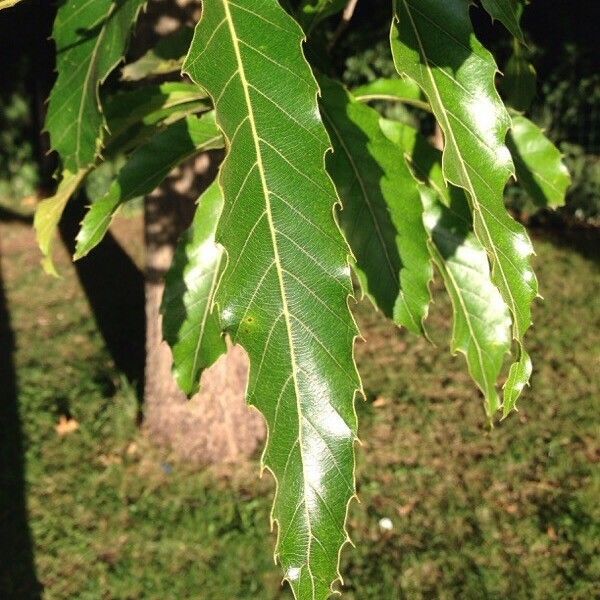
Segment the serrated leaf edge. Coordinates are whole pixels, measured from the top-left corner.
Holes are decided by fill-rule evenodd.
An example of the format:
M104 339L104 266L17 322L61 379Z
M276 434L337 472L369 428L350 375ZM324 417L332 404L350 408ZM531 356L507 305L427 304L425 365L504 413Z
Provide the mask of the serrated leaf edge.
M274 562L278 565L278 550L281 532L278 519L274 518L273 514L279 490L279 481L273 470L265 463L264 458L270 441L270 430L268 422L264 419L266 430L266 438L260 461L260 476L263 476L265 470L271 473L275 484L275 491L270 513L270 522L271 532L277 524L277 533L274 554ZM353 450L352 482L354 494L348 499L345 512L344 527L345 539L339 547L337 559L336 578L330 583L330 590L332 594L341 595L339 591L332 588L339 581L343 586L343 577L340 571L341 558L342 552L346 544L353 545L347 529L348 516L351 504L354 499L359 500L356 491L356 458ZM350 299L356 299L354 294L348 294L346 302L351 322L356 332L353 338L352 351L353 364L360 386L355 390L352 405L355 422L359 422L356 408L356 400L358 396L366 397L356 362L356 340L365 340L361 335L355 318L350 308ZM246 103L250 112L252 112L248 91L248 85L241 59L238 42L232 22L229 6L229 0L221 0L226 12L228 25L233 42L239 70L239 75L242 81ZM334 222L347 249L347 268L352 269L354 257L346 242L336 216L337 207L341 208L342 204L334 184L326 168L326 154L333 151L330 141L329 148L323 153L323 171L330 180L336 196L337 200L332 207L332 215ZM290 351L294 346L289 338L290 327L286 296L281 289L282 297L286 311L286 319ZM220 285L229 261L228 251L224 247L223 254L225 261L220 274L217 289ZM250 118L256 152L259 157L262 153L256 146L257 133L254 117ZM191 78L190 73L185 70L185 65L189 61L192 46L191 45L184 61L182 72ZM308 39L303 31L299 46L304 57L303 44ZM264 167L260 165L260 174L264 193L265 187ZM281 267L278 263L277 268L280 287L283 287ZM216 119L217 125L222 131L229 147L230 141L226 137L217 114ZM270 212L268 211L269 226L272 237L274 226ZM294 383L297 399L298 395L296 368L294 365ZM282 581L292 582L291 576L287 573L283 576ZM317 91L315 95L316 101L320 96L320 89L315 79ZM220 314L221 308L216 299L213 305ZM218 180L218 184L224 194L220 172ZM354 445L362 443L355 433ZM251 404L248 406L262 415L258 408ZM249 380L243 396L248 397ZM214 106L215 98L207 91L212 100ZM312 599L316 599L313 586ZM273 241L273 249L277 249L277 245ZM314 577L309 571L312 581Z
M93 161L89 164L93 164L97 159L102 157L101 153L104 148L104 134L110 132L103 109L100 94L100 88L106 81L110 75L125 58L131 36L131 32L139 17L140 12L146 9L147 0L138 7L133 20L131 26L125 45L123 55L118 58L109 68L106 75L99 79L95 87L94 94L96 102L96 106L101 117L102 122L100 130L97 135ZM95 58L99 47L99 43L105 34L106 26L104 25L97 38L92 54ZM88 167L91 165L81 165L78 156L79 151L80 135L77 135L77 151L74 159L79 169ZM105 24L113 14L117 7L117 2L113 0L105 18ZM92 60L88 68L82 89L86 88L91 71ZM82 121L81 116L84 102L80 100L78 123L78 131ZM59 153L51 139L51 148ZM54 86L46 103L49 104L50 98L54 90ZM50 137L50 131L44 126L43 132L47 132ZM54 35L49 36L54 42ZM54 71L58 74L58 68ZM61 155L61 160L65 161Z
M214 268L214 273L211 280L209 296L207 302L207 308L204 312L200 329L199 339L194 352L194 365L196 365L202 344L203 336L208 318L214 314L219 321L219 312L214 310L216 307L215 298L224 269L223 260L226 253L222 245L218 244L213 238L213 242L219 253L219 256ZM160 307L160 313L163 317L168 309L168 305L164 291ZM173 360L171 372L179 387L180 375ZM204 195L216 181L218 186L218 174L217 179L207 186L205 190L196 203L196 207L201 202ZM196 391L192 390L191 395L198 392L200 382L198 381L196 387ZM164 320L163 323L162 336L166 342L166 337L164 333ZM182 277L185 284L185 270ZM194 226L193 221L190 227ZM172 260L175 261L175 254ZM193 371L197 368L194 366ZM203 370L201 370L200 375L202 374Z
M516 361L512 363L509 372L509 377L504 387L505 393L501 407L505 410L504 417L515 407L519 394L511 396L510 409L504 407L507 397L508 382L512 380L510 374L517 370L522 362L531 361L524 345L524 336L527 330L532 325L531 320L525 327L525 331L520 332L516 317L517 311L514 297L511 292L509 302L513 323L513 338L517 344L519 353ZM462 158L459 145L452 133L448 118L444 112L444 123L439 123L444 133L446 141L450 139L457 150L457 155L463 172L469 184L469 189L466 190L471 199L477 199L470 176ZM400 22L396 12L396 7L400 2L404 5L422 56L426 55L419 31L414 21L410 7L405 0L394 0L394 14L392 18L392 31L395 24ZM499 138L506 139L512 123L510 116L506 110L507 120L498 131ZM443 104L437 85L431 71L429 62L425 66L438 101ZM490 247L493 251L492 273L496 272L500 261L494 244L490 242ZM484 219L480 219L489 241L493 240ZM504 271L501 267L499 271L508 291L510 289ZM516 177L515 167L511 157L509 176ZM530 270L533 278L530 283L537 286L537 279L534 272ZM447 184L453 184L448 179L443 168L443 177ZM473 210L480 212L473 202ZM529 255L535 255L532 246ZM495 84L492 80L492 85L497 95ZM496 66L495 73L500 74L499 70ZM397 71L401 73L400 67L396 66Z

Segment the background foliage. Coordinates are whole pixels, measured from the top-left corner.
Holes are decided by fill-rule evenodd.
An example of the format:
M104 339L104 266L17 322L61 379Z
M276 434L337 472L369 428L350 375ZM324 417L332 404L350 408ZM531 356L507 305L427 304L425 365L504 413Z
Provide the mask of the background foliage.
M596 224L600 216L600 79L595 36L592 24L598 11L592 0L579 1L577 11L572 10L572 4L562 0L553 4L553 11L547 11L543 2L536 0L525 11L523 27L527 41L524 57L534 64L538 77L537 92L531 107L532 118L564 152L574 181L567 198L567 206L560 211L567 217ZM29 34L21 46L10 42L10 30L15 24L15 12L25 16L27 9L25 5L0 14L0 28L5 28L1 40L4 69L0 76L0 119L3 143L0 148L0 201L15 203L34 192L47 173L40 174L33 132L37 124L26 83L39 71L30 63L36 44L35 32L25 23L21 29ZM388 46L387 0L372 0L367 10L359 4L355 20L333 50L336 71L350 87L384 77L394 76L395 71ZM478 32L486 44L498 55L501 68L505 66L511 50L507 34L500 25L491 28L488 16L478 9L474 14ZM402 114L414 123L421 122L427 134L428 117L418 111L407 112L403 105L378 106L388 116ZM531 209L527 198L518 187L508 189L507 199L518 210ZM323 26L330 36L334 26L327 21ZM43 1L36 10L48 10ZM43 25L43 15L36 20Z
M569 222L574 218L579 221L597 225L600 211L600 79L596 37L591 24L598 19L599 8L591 1L578 2L576 12L570 2L554 2L550 12L544 2L533 0L524 12L523 25L527 45L522 48L523 58L533 64L537 73L537 85L529 112L532 118L560 148L567 158L567 164L573 178L573 184L568 193L566 205L560 212ZM366 8L359 5L358 17L334 51L338 71L349 86L359 85L383 77L393 76L395 72L387 41L387 3L376 0ZM487 14L475 8L472 12L478 35L497 57L501 70L505 69L512 50L508 34L500 24L491 27ZM420 122L426 134L430 131L431 123L427 116L417 111L408 111L397 104L393 106L378 106L382 112L398 117L400 113L413 124ZM512 186L507 191L508 205L521 212L532 212L532 203L519 186Z

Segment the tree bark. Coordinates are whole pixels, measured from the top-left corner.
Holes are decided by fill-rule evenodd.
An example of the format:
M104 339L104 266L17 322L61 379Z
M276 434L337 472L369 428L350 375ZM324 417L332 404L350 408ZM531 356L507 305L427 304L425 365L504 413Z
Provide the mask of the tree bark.
M179 390L171 373L172 356L169 348L162 338L160 308L164 284L164 277L171 263L176 242L181 233L191 222L195 200L200 192L214 177L215 169L208 155L202 155L191 165L187 165L173 175L172 182L146 199L145 224L147 258L146 279L146 317L147 321L144 426L151 439L161 445L171 448L180 458L200 464L210 464L236 461L256 454L265 434L264 421L258 412L247 407L245 401L248 367L247 357L242 348L230 346L226 355L202 375L201 391L190 400ZM202 173L198 181L196 173Z

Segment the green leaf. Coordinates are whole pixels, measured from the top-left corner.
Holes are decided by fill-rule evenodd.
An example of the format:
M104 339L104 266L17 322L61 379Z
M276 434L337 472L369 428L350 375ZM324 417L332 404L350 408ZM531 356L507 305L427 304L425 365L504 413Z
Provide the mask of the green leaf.
M193 84L184 82L168 82L154 85L149 85L132 90L121 91L106 98L104 102L104 111L111 136L119 135L136 123L152 125L187 105L202 102L202 107L208 107L206 93Z
M212 309L219 276L223 250L215 241L215 233L223 206L223 198L219 185L215 182L201 195L192 226L183 234L176 250L172 266L167 275L161 311L163 315L163 336L173 351L173 375L182 391L189 395L194 394L198 389L202 371L212 365L227 348L222 334L218 316Z
M127 201L150 193L163 181L174 167L200 151L222 147L223 141L214 119L214 113L208 113L202 117L189 117L170 126L157 134L145 144L134 151L105 196L93 203L83 220L81 229L77 237L77 244L74 259L77 260L88 254L104 237L118 208Z
M409 164L416 178L420 181L424 181L435 190L439 197L448 207L451 203L451 189L447 186L442 169L441 152L432 146L414 127L398 121L380 118L379 124L384 135L397 145ZM451 188L454 193L456 188Z
M484 8L490 15L494 19L500 20L512 35L521 40L523 39L523 34L520 25L520 21L522 8L520 4L519 0L481 0Z
M160 39L154 48L150 50L135 62L125 65L122 70L122 79L126 81L138 81L145 78L169 74L180 71L193 37L193 27L183 27L175 32Z
M219 176L226 203L216 236L227 252L228 262L216 296L225 330L248 351L251 365L247 399L264 414L270 431L263 457L264 465L273 473L278 486L271 516L279 526L276 554L297 599L324 600L330 596L330 584L339 577L339 552L348 538L345 526L347 507L354 494L354 445L357 425L353 399L360 384L353 357L353 340L358 333L347 304L352 289L347 247L332 214L338 200L324 167L324 155L330 144L318 112L316 82L301 50L302 31L276 0L205 0L204 8L184 70L213 96L219 124L227 138L229 151Z
M537 76L534 67L518 51L511 56L505 68L504 75L499 84L500 89L508 105L520 112L528 110L537 92Z
M297 19L308 36L317 24L325 19L333 15L342 11L347 4L347 0L303 0L297 14Z
M510 312L498 290L492 281L487 254L472 230L472 220L467 199L463 190L446 184L441 167L442 153L434 147L414 128L402 123L382 119L380 123L385 133L399 145L418 179L426 184L419 187L424 208L424 222L430 236L429 247L433 259L441 274L453 305L454 319L452 342L452 351L464 353L472 377L484 394L486 411L490 419L500 406L496 384L502 368L504 355L510 351L511 325Z
M60 153L64 169L74 172L93 164L102 146L104 121L99 101L99 86L122 59L125 52L130 30L145 0L123 0L117 3L112 0L69 0L60 7L54 25L53 36L56 43L58 77L50 96L46 125L51 141L52 148Z
M440 201L433 189L421 185L421 196L424 207L424 221L431 237L430 248L432 257L441 275L452 302L454 315L452 341L452 351L464 353L472 377L484 394L486 410L490 418L498 410L500 403L496 386L503 364L504 356L509 352L511 344L511 319L509 310L492 280L486 252L472 231L470 210L463 194L454 194L451 206L447 207Z
M419 86L413 81L409 79L384 79L382 78L353 89L352 93L356 99L361 102L368 102L376 100L397 101L407 104L429 111L431 110Z
M432 277L431 263L427 246L427 236L422 219L422 207L416 184L397 147L380 130L378 112L355 100L336 82L323 78L321 82L321 111L335 151L327 156L327 166L342 200L341 224L356 260L356 268L363 290L386 315L415 333L423 333L423 322L426 317L430 300L428 285Z
M523 343L524 336L531 324L531 305L537 294L537 282L529 261L534 250L524 227L512 219L504 207L503 192L507 179L513 172L511 155L504 142L510 123L510 118L494 87L496 66L492 56L474 37L468 11L468 0L448 0L442 3L435 0L396 0L395 17L392 29L392 48L395 64L401 75L407 75L416 81L426 94L445 136L443 171L447 181L465 190L473 213L474 232L487 252L492 264L492 278L510 309L513 320L513 336L519 344L519 362L525 361L527 356ZM505 401L517 393L510 386L505 389Z
M520 115L513 115L512 126L507 139L507 144L512 154L516 169L517 179L538 207L545 207L556 208L564 205L566 192L571 183L569 171L563 162L561 153L545 135L539 127L526 118Z
M532 372L532 362L529 356L526 352L522 352L519 360L511 365L508 377L503 388L504 392L503 401L503 418L506 418L515 407L518 399L522 391L529 382Z
M58 275L52 259L52 252L57 233L57 228L67 203L83 182L88 173L88 169L83 169L76 173L64 172L55 194L50 198L43 200L38 206L35 213L34 222L38 244L43 255L42 266L45 272L54 276Z
M182 82L170 82L157 85L152 85L133 90L123 91L107 97L104 106L109 135L103 157L107 158L122 152L128 152L157 133L157 128L163 127L196 113L209 110L210 106L206 93L193 84Z

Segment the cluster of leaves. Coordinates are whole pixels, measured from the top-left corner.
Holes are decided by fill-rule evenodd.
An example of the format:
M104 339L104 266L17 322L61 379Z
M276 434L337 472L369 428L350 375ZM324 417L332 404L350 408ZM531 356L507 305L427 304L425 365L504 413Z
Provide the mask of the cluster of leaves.
M200 198L194 223L181 241L167 283L164 301L164 334L174 351L174 374L184 392L196 392L201 373L225 351L224 333L247 350L251 363L247 399L264 414L270 431L262 461L278 482L271 518L278 524L276 555L297 598L326 599L339 576L339 552L349 538L345 528L347 506L355 494L353 458L358 426L353 402L362 389L353 356L354 341L359 334L348 305L354 272L363 293L397 325L425 336L434 267L440 273L455 309L451 349L465 355L469 371L483 393L490 420L499 409L507 417L528 381L532 367L524 343L538 286L529 261L534 250L524 228L511 217L502 203L505 184L515 174L543 205L560 205L569 180L559 153L532 122L505 107L495 87L496 63L473 33L467 0L398 0L392 4L391 49L398 76L352 90L325 75L326 57L316 34L320 22L342 11L348 3L338 0L305 0L280 6L278 0L206 0L190 46L183 32L124 69L125 78L137 80L183 67L184 81L150 84L105 97L101 85L125 55L128 38L145 0L67 0L59 9L54 28L59 74L50 98L46 127L64 168L56 195L40 204L35 221L46 270L53 272L51 253L56 227L65 205L94 169L119 152L128 157L106 193L90 206L78 236L75 260L86 255L102 240L116 211L128 201L152 191L176 165L199 152L224 147L227 151L217 179ZM443 153L413 126L383 117L368 103L379 100L398 102L432 113L445 139ZM481 0L485 9L520 38L518 2L511 0ZM497 390L507 355L512 355L502 394Z
M565 161L572 176L573 182L567 193L567 209L579 220L584 220L591 224L600 225L600 156L587 154L581 146L564 143L561 148L565 154Z
M0 98L0 200L8 200L13 197L20 198L34 193L39 179L36 164L35 150L31 142L31 137L28 130L31 126L30 109L22 93L16 92L5 98Z

